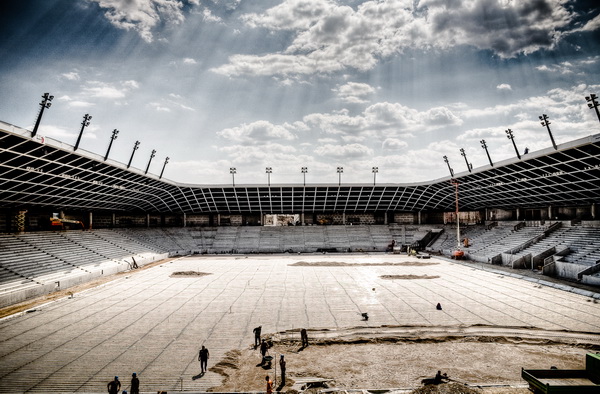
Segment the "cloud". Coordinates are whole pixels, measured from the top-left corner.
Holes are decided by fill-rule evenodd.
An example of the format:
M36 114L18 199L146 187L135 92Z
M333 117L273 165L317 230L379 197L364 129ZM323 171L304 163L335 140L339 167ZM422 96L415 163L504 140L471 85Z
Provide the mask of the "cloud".
M120 99L125 97L130 91L139 87L138 83L132 79L128 81L124 81L119 84L115 84L98 81L89 81L83 89L83 93L89 97L109 99Z
M61 74L62 77L68 80L75 81L79 80L80 78L79 74L77 72L73 71L74 72L65 73Z
M294 126L289 124L279 125L275 125L267 121L260 120L249 124L244 124L238 127L230 128L219 131L217 135L229 140L238 142L242 142L250 144L257 144L265 141L280 140L293 140L297 137L292 132Z
M273 31L285 30L294 33L292 41L284 50L259 56L238 54L230 57L229 62L211 71L228 76L255 75L306 75L318 73L330 73L350 68L365 71L372 69L379 61L409 49L424 51L432 49L448 49L458 46L468 46L481 50L487 50L502 58L508 58L531 53L541 49L552 49L569 31L575 16L567 6L567 0L526 0L510 2L502 2L494 0L426 0L410 2L404 0L366 1L354 8L326 0L288 0L259 14L253 13L242 16L242 20L251 28L261 28ZM590 22L590 29L597 29L596 24Z
M334 144L327 144L320 146L316 149L315 148L315 153L320 156L339 158L344 158L351 159L359 157L368 156L373 155L373 150L365 145L355 143L355 144L340 145Z
M184 58L183 60L183 64L189 65L193 65L197 64L197 61L195 59L189 58Z
M171 112L171 109L163 105L162 103L158 102L151 102L147 104L156 111L161 112Z
M512 90L512 88L510 84L503 83L496 86L496 89L501 90L508 90L508 91Z
M427 132L443 127L460 125L464 122L452 111L445 107L435 107L425 111L420 111L410 108L398 103L380 102L367 107L362 114L351 116L347 110L340 111L335 113L315 113L307 115L303 119L304 123L311 127L330 134L337 134L347 136L367 136L371 138L395 137L401 135L408 136L415 132Z
M207 8L204 8L203 13L203 20L207 22L214 22L218 23L222 22L222 19L219 17L212 14L211 10Z
M89 0L98 3L99 7L105 10L105 17L117 28L136 31L142 39L149 43L153 41L153 29L162 23L169 24L180 24L184 19L184 15L182 9L185 3L180 0L138 0L134 1L128 0Z
M408 145L406 142L395 138L388 138L383 141L382 146L383 150L398 150L405 149Z
M96 104L89 102L85 101L73 100L68 103L69 107L76 108L89 108L94 106Z
M365 99L365 97L375 92L375 89L369 85L364 83L349 82L346 84L333 89L332 90L338 94L342 101L350 103L365 103L369 101Z

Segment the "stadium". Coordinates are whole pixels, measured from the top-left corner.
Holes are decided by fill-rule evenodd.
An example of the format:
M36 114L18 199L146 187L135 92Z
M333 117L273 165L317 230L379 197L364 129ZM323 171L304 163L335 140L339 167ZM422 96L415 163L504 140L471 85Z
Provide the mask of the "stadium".
M600 201L600 133L552 147L435 180L410 184L341 184L195 185L178 183L6 123L0 123L1 192L0 225L1 306L7 311L0 327L3 342L0 392L100 392L114 374L139 373L144 391L252 391L252 384L234 380L228 367L245 357L231 351L251 348L252 327L258 326L277 344L270 354L287 353L292 382L305 383L288 389L303 390L307 385L333 381L348 388L415 388L416 381L385 381L383 387L365 378L355 385L325 376L326 370L294 374L292 367L301 354L293 349L301 327L309 330L311 341L327 341L335 336L346 345L375 338L397 344L416 338L452 342L448 337L478 337L492 342L517 337L531 345L542 339L555 346L566 346L552 356L566 355L580 362L582 349L599 349L600 223L597 206ZM211 365L206 375L197 373L196 347L204 343L211 351ZM470 385L518 387L523 381L480 378ZM465 380L461 372L440 361L442 367ZM444 315L430 311L435 303L444 305Z

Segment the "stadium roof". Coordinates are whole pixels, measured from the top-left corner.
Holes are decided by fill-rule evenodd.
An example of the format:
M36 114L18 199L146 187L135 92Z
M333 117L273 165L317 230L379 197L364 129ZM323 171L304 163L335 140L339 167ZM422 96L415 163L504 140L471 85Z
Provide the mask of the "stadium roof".
M17 209L36 207L67 210L176 213L237 213L250 214L267 213L340 212L352 213L396 211L453 211L455 207L455 190L450 177L420 183L402 184L293 184L199 185L177 183L139 170L83 150L73 151L73 146L42 136L31 137L30 131L0 121L0 207ZM459 184L459 210L534 208L587 205L600 202L600 133L580 139L559 145L557 150L551 148L529 153L523 156L480 167L454 175Z

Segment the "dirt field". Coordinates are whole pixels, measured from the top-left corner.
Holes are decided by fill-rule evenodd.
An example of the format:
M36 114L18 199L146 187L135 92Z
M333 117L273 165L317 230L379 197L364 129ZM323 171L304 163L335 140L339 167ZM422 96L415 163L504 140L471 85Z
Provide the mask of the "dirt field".
M353 338L318 340L303 349L298 341L273 339L273 346L269 351L275 362L283 354L287 362L287 383L280 390L294 392L306 387L306 381L316 377L326 381L326 387L345 389L395 389L400 392L435 393L491 393L504 394L529 392L520 376L521 368L548 368L555 366L561 369L573 369L582 368L586 349L553 341L534 339L478 336L461 338L445 337L423 339L383 337L368 339L368 334ZM273 378L277 367L276 387L280 385L279 365L273 364L270 369L260 366L261 357L258 350L251 346L241 350L232 350L223 361L211 367L211 371L219 373L225 377L223 385L212 389L216 391L265 390L265 375ZM423 387L422 380L433 377L438 370L448 374L451 382L435 387Z

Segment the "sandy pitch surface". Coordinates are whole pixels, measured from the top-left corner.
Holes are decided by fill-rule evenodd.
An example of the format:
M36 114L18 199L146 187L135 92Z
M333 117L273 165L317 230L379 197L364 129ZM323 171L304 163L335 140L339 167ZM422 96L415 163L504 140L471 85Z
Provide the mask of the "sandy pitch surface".
M275 366L267 371L259 366L259 353L251 347L254 327L262 325L263 333L274 342L270 355L284 354L288 364L288 383L283 390L295 390L314 377L327 380L331 388L418 388L423 378L431 377L440 369L456 382L442 386L448 393L469 392L462 383L485 386L485 392L498 393L527 392L520 377L520 368L582 368L585 353L590 349L600 349L600 305L590 298L470 266L433 258L426 261L399 255L344 255L198 256L164 261L137 271L104 278L97 288L90 284L68 295L41 306L29 303L36 311L0 321L0 392L104 392L107 382L116 374L126 376L135 370L140 377L143 392L178 391L264 390L264 375L274 376ZM210 348L209 373L198 375L197 350L201 344ZM307 327L312 345L300 351L298 329ZM361 313L369 312L369 321L361 320ZM443 310L434 308L440 302Z

